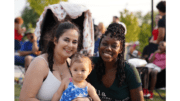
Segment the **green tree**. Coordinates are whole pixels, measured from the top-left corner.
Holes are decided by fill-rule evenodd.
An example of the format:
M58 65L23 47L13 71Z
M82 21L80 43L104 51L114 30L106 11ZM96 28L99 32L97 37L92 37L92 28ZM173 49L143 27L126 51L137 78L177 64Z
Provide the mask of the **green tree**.
M61 1L69 1L67 0L28 0L28 1L30 5L31 8L32 6L32 10L33 9L38 13L36 14L41 15L44 10L45 7L52 4L56 4L60 2Z
M39 15L33 10L35 9L32 9L28 6L26 6L22 12L21 16L24 21L23 26L27 27L26 28L26 29L31 28L35 28L36 27L36 23L39 17Z
M151 12L149 12L145 15L143 17L141 12L136 12L135 15L141 23L140 26L140 30L141 28L140 32L139 36L138 36L140 44L140 49L138 49L142 52L145 46L149 44L149 37L153 36L152 35L151 30L151 22L152 24L151 17ZM153 14L153 19L155 19L155 16L159 13L155 11ZM155 27L155 22L154 20L153 27Z
M126 9L125 8L123 12L120 12L120 21L124 23L125 23L127 30L127 32L125 36L126 38L126 42L137 41L138 40L138 36L140 32L140 26L139 28L138 18L133 15L133 13L131 13Z
M141 10L140 12L139 10L137 13L136 11L134 15L138 18L139 23L140 21L139 25L141 26L143 22L144 23L151 24L152 20L151 22L151 12L146 13L143 17ZM158 13L158 11L154 11L153 14L153 18L154 22L153 25L155 28L155 17Z
M149 36L150 38L152 34L151 33L151 25L146 23L143 23L141 27L140 33L138 37L139 37L140 47L139 51L141 51L142 52L145 46L149 44L149 40L148 42L149 38Z

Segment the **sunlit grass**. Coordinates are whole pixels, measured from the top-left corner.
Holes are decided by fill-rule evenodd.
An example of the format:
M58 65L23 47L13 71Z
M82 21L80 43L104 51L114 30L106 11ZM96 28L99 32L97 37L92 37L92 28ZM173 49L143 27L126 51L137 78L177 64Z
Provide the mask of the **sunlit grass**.
M14 96L15 100L15 101L19 101L20 92L21 90L21 86L17 84L15 84L15 98ZM154 92L154 96L153 100L147 99L143 99L146 101L164 101L164 100L160 98L159 94L154 90L153 94ZM166 95L166 91L164 90L158 90L162 97L165 97Z
M21 89L21 85L15 84L15 93L14 97L15 101L19 101L19 98Z
M153 93L154 93L154 97L153 100L147 99L143 99L146 101L166 101L162 99L161 98L158 93L154 90ZM160 96L165 97L166 95L166 91L164 90L158 90L158 92L162 95Z

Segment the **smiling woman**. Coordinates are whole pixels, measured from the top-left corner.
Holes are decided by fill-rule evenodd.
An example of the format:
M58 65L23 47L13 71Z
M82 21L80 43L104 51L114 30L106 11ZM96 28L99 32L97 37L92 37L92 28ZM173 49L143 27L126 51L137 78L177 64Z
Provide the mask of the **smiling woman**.
M77 50L79 37L79 30L75 25L70 22L61 22L56 25L52 30L53 30L51 34L48 36L49 40L47 46L47 48L42 55L39 56L32 61L26 73L22 89L20 95L20 101L33 100L33 101L44 100L48 100L48 101L52 99L53 95L57 90L61 84L61 81L66 77L71 77L71 75L69 69L69 64L70 60L69 57L73 55Z
M23 85L20 96L20 101L25 101L29 100L38 101L48 101L52 100L53 95L58 89L62 83L63 78L70 78L71 74L69 68L69 63L71 63L70 57L73 56L76 51L83 53L85 51L91 55L93 55L94 45L93 46L94 40L94 35L92 19L91 14L89 9L82 5L67 3L69 2L61 2L58 4L49 5L45 7L43 12L38 20L36 24L35 34L39 41L39 48L42 52L42 54L33 60L29 66L24 80ZM81 101L82 100L89 101L89 97L83 98L82 97L73 100Z
M108 26L107 30L103 36L101 38L99 48L99 52L100 56L99 57L95 57L92 59L95 65L94 68L89 76L90 83L95 87L99 96L102 101L129 101L144 101L143 96L141 84L141 81L138 73L135 67L133 67L124 61L125 41L125 29L121 24L115 23L113 23Z
M108 34L107 37L105 37L102 41L100 45L102 47L99 48L99 52L101 56L104 60L108 62L109 61L116 61L116 56L117 58L118 54L122 52L120 49L120 41L117 39L112 38L111 39L110 34Z

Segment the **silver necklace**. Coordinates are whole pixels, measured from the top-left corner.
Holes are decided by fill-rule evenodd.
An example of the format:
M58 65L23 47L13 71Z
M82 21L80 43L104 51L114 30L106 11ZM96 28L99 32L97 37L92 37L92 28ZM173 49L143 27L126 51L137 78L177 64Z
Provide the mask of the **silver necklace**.
M64 67L62 71L60 71L60 76L63 76ZM54 59L54 63L57 67L59 72L59 68L55 62L55 61Z

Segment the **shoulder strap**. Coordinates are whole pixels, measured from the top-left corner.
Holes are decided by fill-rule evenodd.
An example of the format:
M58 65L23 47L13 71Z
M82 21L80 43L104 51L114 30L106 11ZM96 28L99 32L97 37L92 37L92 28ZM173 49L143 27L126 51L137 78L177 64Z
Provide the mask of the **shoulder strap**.
M44 57L40 56L37 57L42 58L46 63L48 67L48 63ZM44 78L43 81L44 82L46 78Z
M70 68L70 66L68 62L69 61L66 61L69 71L71 75L72 78L72 74L69 68Z
M68 68L70 67L70 66L67 60L66 61Z

